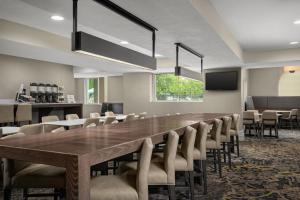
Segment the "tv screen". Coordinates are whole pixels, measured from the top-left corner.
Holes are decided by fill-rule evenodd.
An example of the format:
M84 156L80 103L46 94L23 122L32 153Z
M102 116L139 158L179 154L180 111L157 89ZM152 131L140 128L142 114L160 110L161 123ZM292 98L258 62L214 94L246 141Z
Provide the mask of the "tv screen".
M237 71L232 71L228 72L220 72L206 73L206 90L237 90L238 88L238 75Z

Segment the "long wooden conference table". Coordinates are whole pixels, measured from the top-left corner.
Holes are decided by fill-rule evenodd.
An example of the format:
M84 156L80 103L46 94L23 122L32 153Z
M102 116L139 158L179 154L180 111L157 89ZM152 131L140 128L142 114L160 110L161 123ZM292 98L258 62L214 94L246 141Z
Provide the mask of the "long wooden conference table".
M90 200L90 166L107 161L139 150L144 138L150 137L155 144L162 142L164 137L170 130L174 130L181 134L183 133L185 127L190 126L197 128L200 121L204 121L210 123L213 119L222 117L229 114L205 113L200 114L189 114L175 115L160 117L155 117L116 124L84 129L82 128L74 129L61 133L52 133L37 135L33 135L0 141L0 157L17 160L28 161L34 163L46 164L66 168L66 194L68 200Z

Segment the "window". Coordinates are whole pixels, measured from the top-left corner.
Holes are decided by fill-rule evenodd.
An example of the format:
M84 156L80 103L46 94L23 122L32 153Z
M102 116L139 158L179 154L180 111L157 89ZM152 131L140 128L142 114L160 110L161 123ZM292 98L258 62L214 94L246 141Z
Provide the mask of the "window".
M90 78L85 80L85 102L88 104L92 104L99 103L98 98L99 100L98 91L99 86L98 83L98 78Z
M203 97L204 86L203 82L190 79L176 76L173 74L169 73L166 73L162 74L156 74L154 79L155 87L154 85L155 96L155 100L160 101L201 101Z

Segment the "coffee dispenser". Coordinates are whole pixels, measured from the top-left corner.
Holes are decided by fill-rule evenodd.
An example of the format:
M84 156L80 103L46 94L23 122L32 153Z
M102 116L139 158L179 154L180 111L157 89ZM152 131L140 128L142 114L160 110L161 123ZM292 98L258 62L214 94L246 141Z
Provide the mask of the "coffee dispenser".
M48 103L52 103L53 101L52 89L52 85L50 84L46 84L45 87L45 94L46 102Z
M52 102L54 103L58 103L58 86L56 84L52 84L54 85L51 85L52 91Z
M36 101L34 102L38 102L38 84L36 83L30 83L30 96Z
M45 103L46 101L45 86L45 84L41 83L39 84L38 85L38 101L36 102L41 103Z

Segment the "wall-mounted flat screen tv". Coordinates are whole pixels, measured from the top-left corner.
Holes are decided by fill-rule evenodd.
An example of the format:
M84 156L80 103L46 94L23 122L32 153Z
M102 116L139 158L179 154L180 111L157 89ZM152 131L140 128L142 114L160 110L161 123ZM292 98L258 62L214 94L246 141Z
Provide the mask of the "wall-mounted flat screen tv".
M238 72L236 71L229 71L227 72L218 72L206 73L205 78L206 83L205 86L206 90L237 90L238 88Z

